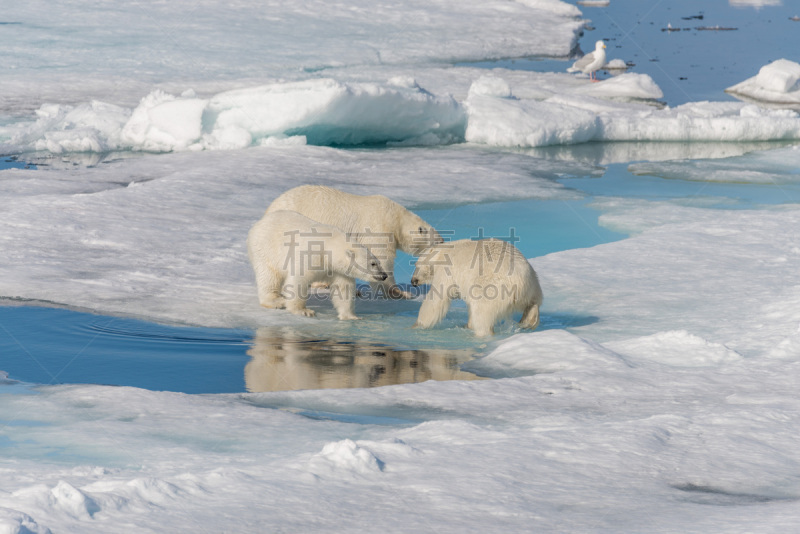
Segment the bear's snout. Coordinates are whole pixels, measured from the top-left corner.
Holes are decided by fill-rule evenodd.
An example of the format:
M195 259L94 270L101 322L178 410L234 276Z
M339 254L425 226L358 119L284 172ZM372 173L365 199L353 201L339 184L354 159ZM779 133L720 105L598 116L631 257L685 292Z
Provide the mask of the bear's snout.
M412 277L410 282L413 287L418 287L419 283L419 281L417 278L413 277Z
M384 272L381 273L373 276L379 281L383 281L387 279L388 278L388 274Z

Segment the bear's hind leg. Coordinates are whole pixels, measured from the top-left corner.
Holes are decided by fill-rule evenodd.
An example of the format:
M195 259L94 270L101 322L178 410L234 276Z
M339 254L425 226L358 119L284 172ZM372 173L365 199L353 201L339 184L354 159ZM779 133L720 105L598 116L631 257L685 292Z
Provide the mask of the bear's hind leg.
M539 313L539 304L533 304L526 310L524 312L519 324L521 327L530 329L535 330L539 325L540 320Z

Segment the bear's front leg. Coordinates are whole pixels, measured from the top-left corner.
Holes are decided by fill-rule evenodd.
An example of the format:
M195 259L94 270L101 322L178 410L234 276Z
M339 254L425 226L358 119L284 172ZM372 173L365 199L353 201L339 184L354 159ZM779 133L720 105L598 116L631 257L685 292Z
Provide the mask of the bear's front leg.
M432 285L421 306L417 320L413 327L416 328L430 328L440 323L447 313L449 309L451 301L446 294L441 291L434 289L436 286Z
M281 275L268 266L261 263L255 263L254 267L258 292L258 296L261 306L272 309L277 309L285 307L285 299L281 293L282 284L283 280Z
M283 287L283 293L285 296L285 304L287 311L297 315L312 317L316 316L314 310L306 308L306 303L310 289L309 284L300 279L293 277L289 277Z
M355 279L336 274L332 279L330 285L330 298L340 320L355 320L359 319L354 312L354 303L356 287L355 286Z

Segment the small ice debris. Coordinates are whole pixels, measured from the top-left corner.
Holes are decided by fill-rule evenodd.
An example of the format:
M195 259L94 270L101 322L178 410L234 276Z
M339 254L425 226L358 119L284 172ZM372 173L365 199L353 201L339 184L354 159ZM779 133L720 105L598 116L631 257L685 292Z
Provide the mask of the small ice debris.
M780 6L784 0L729 0L730 4L735 7L752 7L758 9L765 6Z
M578 0L576 4L588 7L606 7L610 4L610 0Z
M800 16L796 15L788 18L788 19L796 22L800 22Z
M512 94L510 86L504 79L490 75L484 75L471 84L468 95L476 95L489 96L499 98L512 98Z
M93 499L80 490L68 483L62 480L50 491L50 500L54 508L59 508L71 516L77 519L87 519L92 517L100 508Z
M701 31L735 31L739 28L731 27L727 27L716 25L718 26L705 26L697 27L696 30Z
M353 476L363 476L381 472L384 464L371 452L350 439L343 440L326 444L320 453L313 456L309 463L310 470L317 475L341 476L342 474L349 473Z
M394 76L387 81L389 86L405 88L412 89L420 89L420 87L416 80L413 76Z
M618 71L627 70L628 64L624 61L620 59L614 59L605 64L605 69L610 70L614 70Z

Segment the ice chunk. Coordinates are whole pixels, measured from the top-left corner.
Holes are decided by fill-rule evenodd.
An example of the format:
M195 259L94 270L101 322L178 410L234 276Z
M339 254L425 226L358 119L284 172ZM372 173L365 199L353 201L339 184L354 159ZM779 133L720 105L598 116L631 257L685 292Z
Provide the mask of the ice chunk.
M50 490L50 496L51 506L64 511L64 512L77 519L87 519L91 517L101 509L94 500L85 493L62 479L55 487Z
M315 475L340 478L341 477L353 477L372 475L383 471L383 463L371 452L350 439L326 444L322 451L311 458L309 462L309 468Z
M785 104L800 104L800 64L786 59L780 59L762 67L757 75L726 89L727 92L739 97L772 103Z
M621 59L617 58L608 62L605 66L606 69L615 71L626 70L629 66Z
M510 85L504 79L494 76L482 76L471 85L469 91L469 95L479 95L496 97L501 98L510 98L512 97Z
M34 518L23 512L16 510L0 507L0 533L7 534L52 534L49 528L39 525Z
M782 4L783 0L729 0L730 4L736 7L753 7L757 9L766 6L778 6Z
M154 152L178 150L184 150L200 140L202 133L202 115L209 102L195 98L177 98L162 91L156 91L144 98L122 130L120 137L120 146Z
M25 147L29 150L45 150L58 154L66 152L105 152L117 148L120 129L130 116L130 110L118 106L97 101L74 106L51 104L41 106L36 112L37 120L28 124L22 123L12 130L10 144Z

